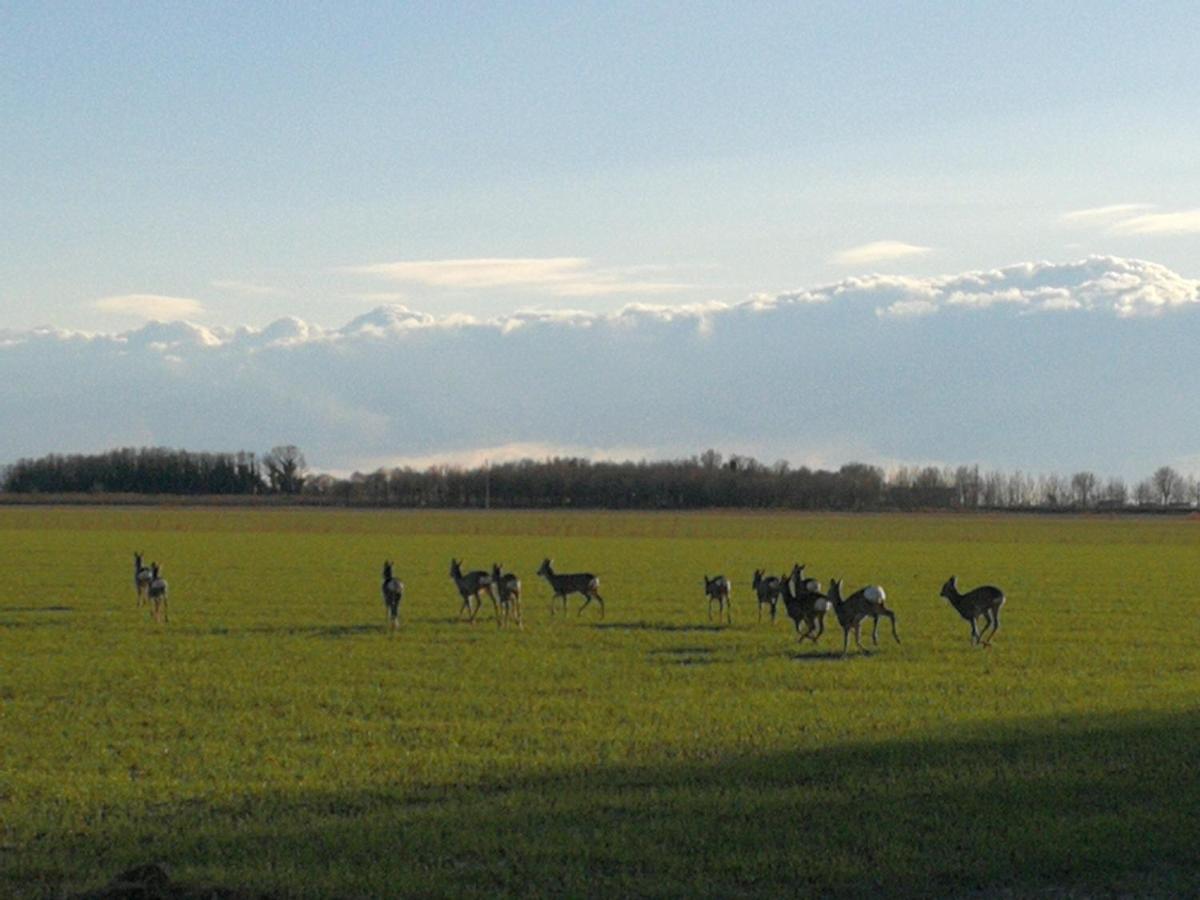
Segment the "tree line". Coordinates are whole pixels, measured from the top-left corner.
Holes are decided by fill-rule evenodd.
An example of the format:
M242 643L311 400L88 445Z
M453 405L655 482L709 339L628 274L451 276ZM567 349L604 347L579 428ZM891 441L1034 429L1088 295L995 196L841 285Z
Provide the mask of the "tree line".
M183 495L248 495L272 492L298 494L303 488L306 465L302 453L294 446L275 447L260 458L253 452L222 453L198 452L164 448L122 448L96 454L49 455L35 459L22 459L5 469L0 484L5 492L62 494L91 493L174 494Z
M687 459L632 462L593 461L582 458L555 458L470 467L434 466L420 470L404 467L340 477L309 472L303 455L296 446L286 445L259 456L253 453L201 453L161 448L127 448L94 455L57 455L21 460L4 471L0 484L5 492L58 494L109 493L201 495L282 494L317 503L415 508L546 508L673 509L738 508L825 510L1004 509L1096 510L1100 509L1200 507L1200 482L1165 465L1135 484L1082 471L1069 476L981 470L978 466L882 468L853 462L834 470L795 468L783 461L768 465L744 455L725 457L713 449Z

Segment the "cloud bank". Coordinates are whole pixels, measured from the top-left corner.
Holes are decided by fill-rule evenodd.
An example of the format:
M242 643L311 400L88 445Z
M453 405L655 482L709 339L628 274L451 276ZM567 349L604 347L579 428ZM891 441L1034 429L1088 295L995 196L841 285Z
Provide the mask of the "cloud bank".
M472 460L521 452L664 456L692 453L710 446L772 460L946 460L1063 471L1085 468L1133 476L1164 462L1200 454L1200 424L1188 414L1200 389L1200 367L1190 365L1200 333L1200 283L1151 262L1096 256L1070 264L1033 263L932 278L869 276L732 303L630 304L614 313L530 309L499 317L435 316L399 306L382 306L333 329L287 317L262 328L216 328L183 321L155 322L121 333L93 334L50 328L0 333L0 462L30 455L151 444L204 449L265 449L277 443L297 443L316 467L343 471L441 459Z

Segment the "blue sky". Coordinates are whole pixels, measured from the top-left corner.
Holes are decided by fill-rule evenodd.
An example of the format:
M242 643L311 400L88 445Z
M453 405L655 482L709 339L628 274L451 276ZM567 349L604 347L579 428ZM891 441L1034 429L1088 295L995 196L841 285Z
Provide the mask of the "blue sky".
M333 330L378 307L401 305L438 317L502 318L527 308L613 313L629 303L682 307L787 295L878 272L924 280L1045 260L1062 266L1092 256L1159 264L1147 281L1177 300L1200 273L1200 129L1195 6L1181 3L759 4L280 5L8 4L0 11L0 328L20 335L39 325L111 335L133 333L149 319L188 320L209 329L265 326L287 315ZM531 423L510 435L478 435L477 444L668 452L694 444L799 459L816 457L799 436L734 447L687 424L576 442ZM1042 454L1034 424L1003 454L877 439L842 449L883 461L918 459L1070 467L1069 443ZM1156 459L1184 464L1200 454L1195 425L1153 422L1162 445L1085 454L1079 463L1124 473ZM1189 299L1114 314L1116 353L1135 327L1200 337L1199 307ZM389 448L309 450L314 463L341 469L380 459L466 451L462 441ZM255 448L300 435L323 447L304 413L277 413L271 435L248 428L221 438ZM874 341L879 316L845 316L830 336L841 353ZM167 414L128 434L104 428L109 441L177 443L186 432ZM913 314L906 347L955 339L950 316ZM1012 384L1031 404L1090 372L1056 370ZM1116 407L1172 380L1166 369L1116 380ZM1065 329L1066 356L1085 358L1100 336L1093 327ZM0 450L0 455L85 448L67 434ZM915 412L940 422L936 396ZM444 397L449 406L472 389L466 383ZM371 412L394 419L412 412L400 407ZM1001 330L994 312L977 320Z

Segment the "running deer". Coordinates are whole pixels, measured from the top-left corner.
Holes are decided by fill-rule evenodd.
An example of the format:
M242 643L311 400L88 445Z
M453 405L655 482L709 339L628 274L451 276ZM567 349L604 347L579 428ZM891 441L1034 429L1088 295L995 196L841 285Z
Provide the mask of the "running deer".
M464 609L469 613L468 621L474 622L482 604L481 594L486 593L492 601L497 621L500 617L497 601L492 585L492 578L487 572L476 570L463 574L460 560L452 558L450 569L450 577L454 580L463 602L458 615L461 616Z
M150 568L145 565L143 559L143 555L139 552L134 552L135 568L134 580L137 596L137 604L139 607L147 601L149 588L152 578Z
M167 606L168 584L162 577L159 565L155 562L150 567L150 579L147 591L148 598L152 605L152 611L155 621L168 622Z
M704 585L705 593L708 599L708 619L712 620L712 604L717 602L718 610L718 622L724 613L727 624L731 624L731 582L725 575L719 575L711 579L705 573L704 578Z
M561 597L564 615L567 608L567 599L570 594L577 593L583 595L585 599L577 614L581 614L584 608L594 599L599 602L600 617L604 618L605 610L604 601L598 591L599 578L591 573L559 574L552 571L552 559L546 558L538 569L537 574L544 577L552 588L551 615L555 614L555 601Z
M770 609L770 617L772 624L776 619L777 605L781 589L781 580L773 575L765 577L762 570L756 569L752 581L752 586L757 596L758 621L761 622L762 614L762 606L767 605Z
M389 560L383 564L381 590L383 601L388 613L390 629L394 630L399 627L399 610L404 591L404 584L394 576L393 563Z
M955 575L951 576L942 587L940 596L948 600L960 615L970 623L972 645L989 646L1000 626L999 613L1006 599L1004 592L999 588L992 585L980 586L964 594L959 592ZM985 618L985 625L981 632L977 628L977 619L981 617ZM984 638L990 626L991 634Z
M809 638L815 643L824 632L824 616L831 606L829 599L820 592L819 582L803 576L803 565L794 566L791 575L781 580L781 594L787 613L793 621L800 641ZM803 621L806 629L801 633L800 626Z
M498 592L500 609L503 616L503 622L514 620L518 626L523 628L520 600L521 600L521 583L519 577L514 573L503 573L501 564L494 563L492 569L492 580Z
M894 613L885 606L886 594L883 588L877 585L866 586L843 600L841 593L842 581L832 579L828 597L831 603L844 632L843 657L848 652L849 633L853 630L857 647L865 652L860 639L861 624L865 618L870 617L874 620L871 640L878 646L877 634L879 617L884 616L890 620L894 638L899 643Z

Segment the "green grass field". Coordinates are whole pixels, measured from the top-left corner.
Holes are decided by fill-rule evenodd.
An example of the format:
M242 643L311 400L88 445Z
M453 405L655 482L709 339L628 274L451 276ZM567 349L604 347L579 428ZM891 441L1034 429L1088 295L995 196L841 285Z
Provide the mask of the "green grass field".
M159 860L182 882L285 897L538 894L752 895L1166 896L1200 895L1200 652L1200 522L1182 520L717 514L489 513L0 508L0 896L49 898L100 886L124 867ZM836 621L818 646L796 644L789 621L757 624L748 578L757 565L780 573L797 560L818 578L885 584L904 644L883 637L877 652L841 659ZM472 569L500 561L524 577L525 630L455 621L460 602L446 571L452 554ZM990 651L970 647L967 626L937 594L951 572L967 587L992 580L1008 592L1003 627ZM546 554L562 569L598 572L609 613L550 618L548 586L532 574ZM136 604L131 575L135 548L163 563L170 586L170 625L158 626ZM734 578L734 626L709 625L700 580L705 572ZM407 586L400 633L387 635L377 573L388 556Z

